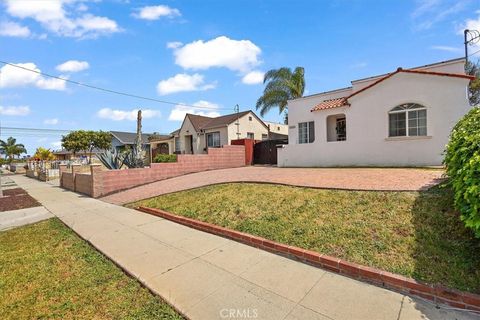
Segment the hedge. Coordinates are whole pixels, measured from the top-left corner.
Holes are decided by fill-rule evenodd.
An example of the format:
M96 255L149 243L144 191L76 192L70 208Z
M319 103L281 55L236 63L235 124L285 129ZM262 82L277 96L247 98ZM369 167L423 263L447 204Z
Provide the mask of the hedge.
M456 209L460 211L462 219L467 227L473 229L477 237L480 237L480 106L475 107L456 124L451 133L450 140L446 148L446 154L444 162L446 166L446 172L454 193Z
M176 162L177 160L177 155L175 154L159 154L154 157L153 162L157 163L172 162Z

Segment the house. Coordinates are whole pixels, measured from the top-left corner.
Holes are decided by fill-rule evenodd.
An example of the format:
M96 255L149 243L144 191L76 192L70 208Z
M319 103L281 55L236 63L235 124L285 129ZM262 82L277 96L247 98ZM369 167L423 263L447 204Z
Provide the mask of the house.
M178 144L179 142L179 133L180 129L178 129L167 135L156 134L152 134L149 138L150 146L150 154L152 155L152 159L159 154L170 154L179 153L175 150L179 150Z
M112 138L112 147L118 151L122 151L128 148L133 149L135 146L136 133L116 131L110 131ZM142 133L142 147L146 152L146 159L150 159L150 144L149 139L152 134L146 133Z
M230 145L232 140L247 138L257 140L268 139L269 133L268 127L253 111L247 111L221 116L215 118L191 114L186 115L180 129L174 136L173 140L174 152L178 153L193 154L199 154L206 153L208 148L215 148L224 145Z
M268 127L271 134L278 134L287 136L288 134L288 125L280 123L271 122L267 121L264 121L264 122L267 126Z
M471 108L467 95L467 87L473 77L466 75L464 69L465 59L456 59L409 69L399 68L391 73L353 81L349 87L312 95L288 101L289 119L289 143L278 149L278 165L282 167L364 166L419 166L442 165L443 152L453 126Z

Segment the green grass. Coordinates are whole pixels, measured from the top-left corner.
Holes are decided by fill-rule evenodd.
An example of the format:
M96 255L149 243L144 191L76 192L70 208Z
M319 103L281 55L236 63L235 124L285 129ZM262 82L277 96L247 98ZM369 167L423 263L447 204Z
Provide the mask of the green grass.
M309 249L365 265L401 274L431 283L439 283L454 288L480 293L480 240L474 238L472 233L464 227L452 205L452 195L449 189L437 187L425 192L388 192L324 190L263 184L240 183L218 185L170 194L137 202L129 206L142 205L166 210L181 215L263 237L276 241Z
M55 218L32 225L18 228L0 233L0 313L2 319L175 319L182 319L171 307L144 288L135 280L125 274L109 260L80 238Z

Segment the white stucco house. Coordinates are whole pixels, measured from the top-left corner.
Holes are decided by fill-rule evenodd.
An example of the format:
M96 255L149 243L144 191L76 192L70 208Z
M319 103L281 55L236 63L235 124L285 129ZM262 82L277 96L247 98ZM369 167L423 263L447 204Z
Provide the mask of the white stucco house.
M278 149L278 166L285 167L371 166L421 166L442 165L443 152L453 126L470 108L466 88L473 77L466 75L464 69L465 59L456 59L409 69L399 68L391 73L353 81L351 87L316 94L289 101L289 143Z

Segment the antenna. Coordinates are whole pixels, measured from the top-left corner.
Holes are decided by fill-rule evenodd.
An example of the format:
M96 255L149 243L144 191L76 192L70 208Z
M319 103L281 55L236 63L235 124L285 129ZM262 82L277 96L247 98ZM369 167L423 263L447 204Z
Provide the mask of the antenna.
M241 135L239 128L240 125L239 120L239 106L237 103L234 108L234 109L237 114L237 120L235 124L237 127L237 139L240 139L240 135Z
M472 45L479 42L480 40L480 32L477 30L473 30L465 29L464 32L464 38L465 54L466 64L468 64L468 56L469 58L468 51L468 45Z

